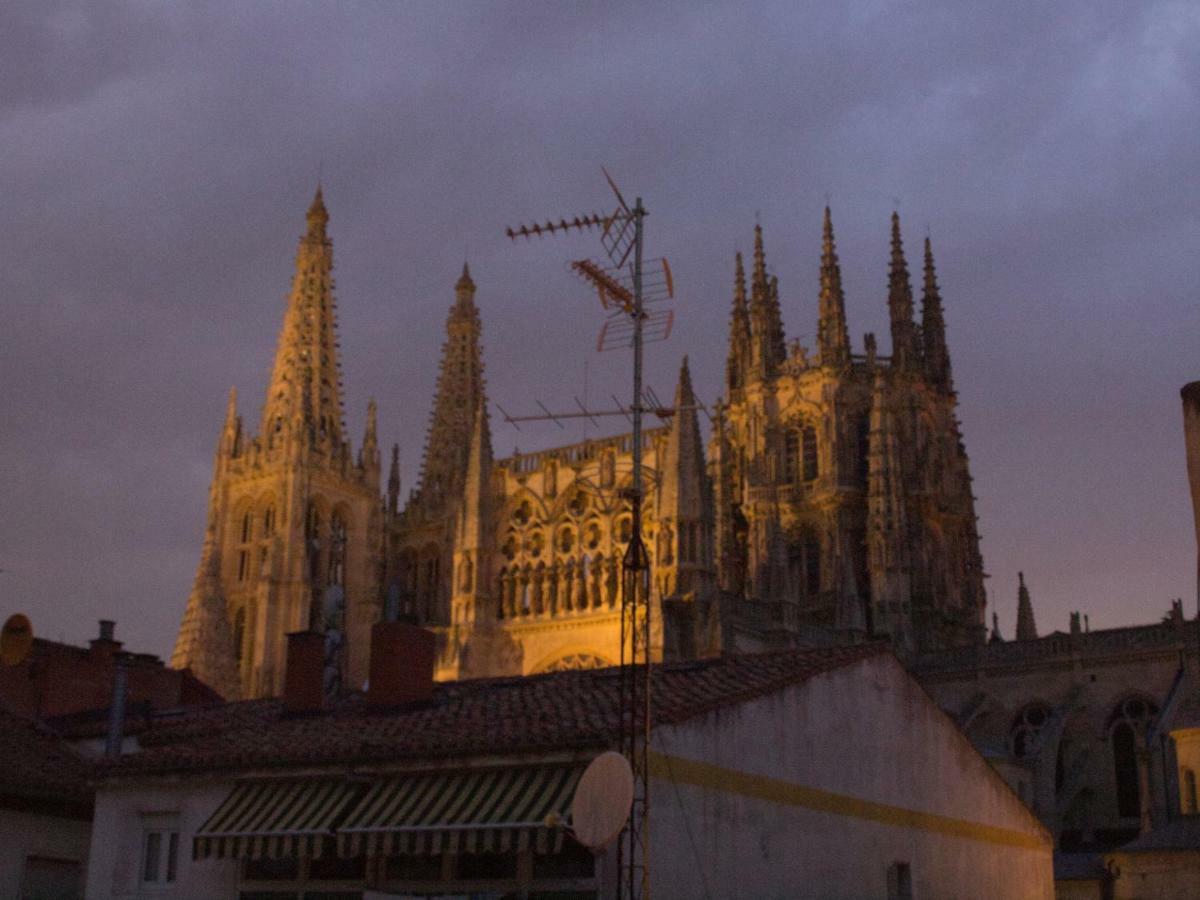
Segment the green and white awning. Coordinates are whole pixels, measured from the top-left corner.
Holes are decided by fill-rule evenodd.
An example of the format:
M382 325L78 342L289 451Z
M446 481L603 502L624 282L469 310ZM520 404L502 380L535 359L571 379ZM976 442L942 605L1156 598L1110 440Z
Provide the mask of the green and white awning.
M401 776L374 783L337 828L339 854L344 856L373 855L499 852L533 849L539 854L561 850L565 829L546 825L550 815L565 820L582 770L579 766L562 765L431 773Z
M198 831L193 842L194 859L204 859L211 856L243 859L276 858L295 855L320 857L325 839L333 836L335 824L366 788L362 781L338 780L266 781L240 783Z

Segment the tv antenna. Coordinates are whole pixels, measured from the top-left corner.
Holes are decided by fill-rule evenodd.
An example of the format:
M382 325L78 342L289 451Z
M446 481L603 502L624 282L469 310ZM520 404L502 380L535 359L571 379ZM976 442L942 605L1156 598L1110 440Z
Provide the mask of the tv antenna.
M616 410L590 410L576 398L577 411L554 413L538 401L541 414L513 417L500 408L505 421L517 427L523 421L550 420L562 426L562 419L584 418L594 422L599 416L626 416L632 424L632 472L630 488L624 492L631 505L631 533L622 564L624 587L621 604L620 716L619 744L633 774L633 793L630 813L617 845L619 875L617 896L626 900L649 897L649 780L648 755L652 725L652 666L649 556L643 540L643 415L649 411L663 418L675 412L661 404L654 392L643 387L644 343L668 339L673 323L673 312L646 308L673 298L673 277L666 259L643 260L645 208L639 196L631 208L607 170L602 170L617 203L613 212L602 217L599 213L505 230L511 240L598 229L608 263L588 259L571 262L571 269L598 292L600 304L609 313L597 341L597 350L632 349L632 398L628 408L615 399Z

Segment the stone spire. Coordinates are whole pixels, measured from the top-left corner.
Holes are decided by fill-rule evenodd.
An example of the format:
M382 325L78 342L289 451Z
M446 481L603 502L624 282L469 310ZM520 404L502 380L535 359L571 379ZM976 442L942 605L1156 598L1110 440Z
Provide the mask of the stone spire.
M826 206L824 212L819 303L818 344L820 365L843 366L850 362L850 347L839 261L836 253L830 207Z
M452 595L452 624L468 625L480 619L481 604L486 604L492 578L489 566L492 539L491 518L491 480L493 459L486 403L481 397L473 413L467 465L455 529ZM489 623L493 618L484 611L483 619Z
M659 505L658 518L671 517L698 519L704 514L704 483L705 462L697 412L698 406L693 388L688 359L685 355L682 363L674 401L675 414L672 421L663 458L664 479L658 495Z
M366 426L365 426L363 442L360 450L359 463L364 469L369 469L378 472L380 465L380 454L377 435L377 404L372 397L368 403Z
M655 583L660 597L707 596L711 583L711 568L704 548L708 545L709 526L711 522L706 465L698 418L698 406L692 383L688 361L686 356L682 363L674 400L675 412L662 456L662 478L657 500L657 512L659 527Z
M727 361L727 387L732 391L744 385L750 350L750 328L749 311L746 295L746 285L742 254L738 252L735 257L735 273L734 296L730 324L729 351Z
M893 366L900 371L914 371L920 364L920 351L916 326L914 320L914 307L912 290L902 244L899 215L894 212L892 216L891 253L888 302L891 327Z
M947 393L953 391L949 353L946 338L942 303L936 279L936 273L930 239L926 237L924 245L924 279L922 305L922 325L921 329L926 377L930 384Z
M236 650L221 583L220 524L220 480L231 452L229 435L241 427L236 415L236 391L231 391L225 425L214 462L214 474L210 486L206 524L200 560L171 658L171 666L178 669L190 668L195 676L219 693L226 700L239 699L241 695Z
M387 488L388 503L387 508L389 516L395 516L398 512L398 505L401 482L400 477L399 445L394 443L392 450L391 463Z
M462 505L460 509L458 535L460 547L482 548L488 517L487 502L489 498L493 457L486 403L481 396L473 414L467 465L462 494Z
M755 233L753 270L751 281L751 297L749 305L749 319L751 338L751 368L756 376L766 378L773 376L787 355L779 302L777 281L767 277L762 228L756 224Z
M1029 592L1024 582L1023 573L1019 572L1018 609L1016 632L1016 641L1034 640L1038 638L1033 609Z
M295 273L280 335L263 413L261 433L270 446L289 423L304 423L318 442L339 448L344 442L341 374L337 343L332 251L332 244L325 233L329 217L319 187L307 214L307 232L300 240L296 256Z
M233 457L239 455L242 433L242 421L237 412L237 394L236 387L231 387L227 405L227 409L218 452L218 456Z
M414 504L425 515L436 515L447 502L459 498L467 469L474 415L484 400L485 383L483 373L480 314L474 300L475 286L466 263L455 287L456 300L450 310L446 326L447 339L443 345L440 371L426 439L425 452Z

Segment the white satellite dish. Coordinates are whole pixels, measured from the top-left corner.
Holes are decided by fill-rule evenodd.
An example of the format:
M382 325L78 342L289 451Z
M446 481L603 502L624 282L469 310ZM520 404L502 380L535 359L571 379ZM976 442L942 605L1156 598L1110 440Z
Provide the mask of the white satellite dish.
M630 765L624 756L616 752L608 751L595 758L582 775L575 791L571 809L572 829L577 840L593 851L602 850L618 836L628 819L632 805L634 788L633 775Z

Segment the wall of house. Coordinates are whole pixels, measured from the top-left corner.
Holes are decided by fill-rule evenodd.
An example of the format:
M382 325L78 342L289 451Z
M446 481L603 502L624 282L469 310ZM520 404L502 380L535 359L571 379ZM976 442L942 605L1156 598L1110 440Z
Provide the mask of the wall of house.
M1193 900L1200 895L1200 849L1196 851L1122 854L1117 852L1111 858L1118 872L1114 885L1113 900Z
M174 783L163 780L153 785L106 785L97 790L87 880L86 900L132 900L136 898L154 898L158 900L229 897L235 896L238 868L236 861L212 859L192 861L191 838L226 797L233 786L231 781L198 782L194 780L180 780ZM150 822L156 827L167 821L177 821L180 835L176 880L172 884L144 885L141 881L144 829Z
M890 655L881 655L688 723L655 731L651 861L654 893L665 896L837 898L886 897L898 862L909 866L914 896L923 899L982 896L1028 900L1054 897L1051 837L1006 784ZM713 768L698 772L695 761Z
M0 809L0 900L18 900L23 897L22 890L27 862L30 857L73 862L80 864L80 884L87 861L91 822L21 811Z

